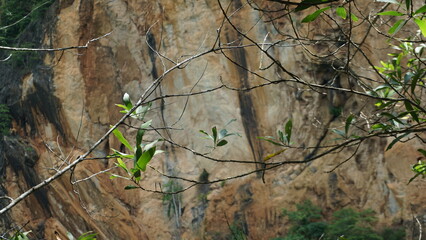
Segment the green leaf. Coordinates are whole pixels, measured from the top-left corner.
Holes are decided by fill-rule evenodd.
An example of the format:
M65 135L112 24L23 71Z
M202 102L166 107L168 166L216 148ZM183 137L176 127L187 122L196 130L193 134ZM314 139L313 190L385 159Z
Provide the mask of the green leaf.
M397 137L390 143L386 149L386 151L390 150L393 146L403 138L410 134L410 132L403 134L398 137Z
M399 20L389 29L388 33L394 35L392 34L396 34L405 24L407 22L401 19Z
M325 7L327 8L320 9L311 14L307 16L300 22L305 23L306 23L314 21L321 13L331 8L332 7Z
M142 121L144 118L149 109L151 108L152 104L151 102L144 106L141 106L137 107L135 111L132 115L133 118L136 118Z
M132 147L126 139L118 129L119 128L115 128L113 131L113 133L120 142L124 145L132 152L133 152L133 148Z
M228 136L228 132L227 129L221 129L219 133L219 137L217 138L221 139L227 136Z
M153 141L144 146L143 150L146 151L152 148L157 144L159 140L154 140L156 141Z
M406 109L417 123L419 123L419 120L417 112L412 106L410 102L408 101L404 101L404 102Z
M406 8L407 11L410 11L411 4L411 0L405 0Z
M127 107L125 105L119 104L115 104L115 105L124 109L127 110Z
M426 150L422 149L417 149L418 152L422 153L423 156L426 157Z
M419 79L420 81L420 77L422 73L420 72L415 73L412 77L411 75L411 91L414 95L414 92L416 88L418 81Z
M132 185L128 185L127 186L126 185L124 189L126 190L129 190L139 188L136 186Z
M156 147L154 146L148 150L142 153L142 154L138 160L137 159L136 167L141 170L144 171L146 170L146 167L147 165L150 161L154 155L156 151Z
M354 118L354 115L351 114L346 120L345 127L345 136L348 136L348 133L350 125L351 125Z
M127 167L125 163L123 162L121 158L117 158L117 162L116 165L124 170L128 173L129 172Z
M145 131L141 126L138 130L136 137L136 146L139 147L141 145L142 141Z
M142 124L140 128L145 129L149 128L151 126L152 120L150 120Z
M417 164L413 165L412 169L414 172L423 174L426 173L426 165L423 161L419 161Z
M284 146L283 144L278 142L274 141L276 139L271 136L267 136L265 137L258 137L258 139L261 139L271 143L278 146Z
M154 154L154 156L158 154L164 153L166 151L160 150L156 150Z
M336 9L336 14L343 19L346 19L347 17L347 13L345 8L343 7L339 7L337 8Z
M288 120L285 126L285 131L287 144L290 144L290 141L292 133L292 120L290 120L292 119Z
M107 157L118 158L133 159L134 155L130 154L123 153L116 150L112 148L111 149L115 152Z
M421 31L423 36L426 37L426 19L424 18L422 19L414 18L414 22L418 25Z
M389 3L398 4L400 3L396 0L377 0L377 2L384 2Z
M279 139L279 141L282 141L280 142L285 143L285 139L284 134L281 130L277 130L277 135Z
M111 180L119 177L119 175L113 174L111 174L109 178L111 179Z
M68 238L68 240L76 240L74 236L69 232L66 233L66 234ZM10 238L9 240L11 240Z
M371 126L371 129L374 130L385 129L387 126L381 123L377 123L379 124L375 124Z
M384 11L386 12L381 12L376 15L392 16L403 16L404 14L400 12L396 11Z
M338 129L332 129L333 132L341 136L342 137L346 138L346 134L342 131Z
M92 233L94 232L90 231L88 232L87 232L81 235L77 240L96 240L96 237L97 233Z
M351 17L352 21L357 22L359 20L357 16L355 14L351 13Z
M404 125L404 123L399 119L397 119L401 116L395 116L392 114L387 112L383 112L379 114L383 116L390 118L387 120L391 121L395 121L399 123Z
M212 129L212 134L214 143L216 143L218 135L217 133L217 129L215 125Z
M426 5L424 5L418 9L414 12L414 15L424 13L426 12Z
M222 140L220 141L219 141L217 145L218 147L226 145L228 142L226 140Z
M203 130L199 130L199 132L204 134L210 138L213 139L207 132Z
M132 176L134 180L134 181L138 183L140 181L141 177L141 171L140 169L136 167L137 168L132 168L131 171Z

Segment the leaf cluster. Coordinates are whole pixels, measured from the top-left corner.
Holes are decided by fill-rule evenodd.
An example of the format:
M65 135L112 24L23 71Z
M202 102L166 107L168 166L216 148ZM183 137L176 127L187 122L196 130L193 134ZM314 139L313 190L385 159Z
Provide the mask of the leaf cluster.
M115 128L112 133L125 147L127 153L112 149L113 153L108 157L117 159L116 165L122 169L127 173L127 176L123 176L115 174L111 174L110 179L118 178L131 179L134 183L138 184L141 179L141 173L145 171L148 164L155 155L164 152L156 149L156 144L162 139L156 139L158 140L144 142L143 139L147 129L151 128L152 120L149 120L143 123L146 113L151 109L151 104L147 104L146 106L141 106L137 107L135 112L130 114L131 118L135 118L143 122L140 126L137 132L135 139L136 146L132 146L130 143L118 128ZM129 113L133 108L133 104L129 96L126 92L123 97L123 104L117 104L117 106L123 108L122 113ZM133 167L128 167L125 161L126 160L133 160ZM138 188L136 185L130 185L125 187L126 190Z
M212 144L211 148L215 149L215 148L224 146L229 143L228 142L228 141L224 139L231 136L239 136L241 135L235 132L230 133L226 128L229 124L237 120L235 119L230 120L225 126L225 128L218 130L216 126L213 126L211 130L211 134L210 134L204 130L200 130L198 131L204 135L206 139L208 139L212 140L213 144Z

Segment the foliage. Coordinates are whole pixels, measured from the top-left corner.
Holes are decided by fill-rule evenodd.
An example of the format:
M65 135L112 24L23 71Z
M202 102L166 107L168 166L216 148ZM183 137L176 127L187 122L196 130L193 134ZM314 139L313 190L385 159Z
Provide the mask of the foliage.
M382 236L384 240L400 240L405 239L406 235L404 229L402 228L398 228L399 227L395 228L386 228L382 231L381 236Z
M231 240L247 240L248 238L248 237L240 223L236 222L234 222L234 223L228 226L230 231L230 233L227 237L226 239Z
M283 215L287 216L292 226L289 231L289 235L283 239L288 240L294 240L298 239L315 240L321 237L324 232L326 228L326 224L323 220L321 213L321 209L319 207L315 206L308 200L300 204L296 204L297 211L293 211L283 210Z
M30 231L25 232L17 231L16 232L16 233L8 239L11 240L29 240L28 234L32 232Z
M287 121L287 122L284 126L284 132L278 129L277 132L277 137L269 136L262 137L258 137L258 138L266 141L275 145L283 147L282 149L276 152L267 155L263 160L263 161L267 161L279 155L287 150L285 147L288 147L291 145L291 141L290 143L292 132L293 124L291 119Z
M376 67L386 83L378 86L369 92L372 96L387 99L385 100L379 99L375 104L383 120L371 126L372 131L386 132L399 131L399 134L395 134L395 138L388 146L386 150L391 149L397 142L401 141L415 131L415 126L426 122L426 111L421 105L422 99L419 93L424 86L424 79L426 71L423 61L425 44L420 44L416 45L410 42L404 42L397 46L393 47L398 51L395 53L390 53L391 59L385 62L381 62L382 67ZM408 181L410 182L419 176L425 174L425 168L421 167L423 162L420 162L412 168L416 175ZM423 149L418 149L422 153Z
M288 120L284 127L284 132L280 130L277 130L277 137L268 136L264 137L259 137L259 139L262 139L275 145L285 147L290 145L291 144L290 139L291 141L292 129L292 119Z
M375 213L371 210L366 210L359 212L349 208L345 208L334 212L331 221L325 221L320 208L314 205L310 201L306 201L300 204L296 204L296 211L283 210L283 215L288 217L291 227L286 237L276 238L282 240L306 240L310 239L315 240L319 239L330 240L340 239L353 240L363 240L367 239L372 240L377 240L392 239L391 236L395 239L402 239L406 236L404 230L399 228L393 229L386 228L381 234L373 230L373 226L376 221Z
M345 148L346 144L351 143L359 144L365 140L374 136L395 137L385 150L391 149L396 143L408 141L416 138L421 141L426 141L416 133L423 131L423 126L426 121L426 109L423 105L424 101L424 95L426 70L425 65L424 41L419 34L404 36L405 40L394 37L402 28L410 23L416 25L422 35L426 38L426 5L417 3L410 0L397 1L393 0L379 0L384 3L383 8L376 13L375 19L379 19L390 22L387 31L388 35L379 31L391 44L393 51L388 54L391 59L379 61L381 66L375 66L368 60L370 67L374 67L374 72L378 79L369 79L365 82L350 70L350 49L345 53L348 60L346 70L348 74L354 76L367 95L362 92L357 93L353 95L362 95L375 101L374 105L376 109L369 119L359 115L348 114L345 118L344 128L333 128L332 132L340 136L336 140L336 149ZM304 23L310 23L321 17L326 23L329 18L336 26L335 31L341 31L349 47L353 46L356 51L362 51L360 47L352 43L350 37L350 32L354 30L355 24L360 19L354 13L354 9L360 10L354 3L336 0L303 0L293 8L296 13L316 8L314 12L307 15L300 21ZM277 139L271 136L261 138L278 146L288 147L289 142L279 130ZM418 177L426 175L426 163L420 161L411 168L415 174L409 181L409 183ZM335 117L340 117L345 110L340 106L330 106L330 114ZM268 160L284 151L284 149L267 156L264 160ZM344 29L342 22L350 23L349 35ZM350 128L366 133L364 135L351 133ZM367 128L359 123L359 119L367 119ZM326 85L321 85L319 89L327 89ZM425 156L426 150L418 149ZM264 9L265 13L273 9ZM288 2L275 1L284 4ZM318 57L315 53L311 56ZM369 24L373 26L375 22Z
M8 106L4 104L0 104L0 134L3 135L8 135L10 130L12 117L11 118L10 112Z
M382 16L396 16L402 18L398 20L389 28L388 33L394 35L410 21L413 21L419 28L424 36L426 37L426 19L424 19L424 14L426 11L426 5L421 6L417 9L412 9L413 7L412 0L405 0L403 1L405 4L399 2L395 0L382 0L378 2L386 2L391 4L398 5L398 9L401 9L405 11L383 11L378 13L377 15ZM348 18L348 9L344 5L346 4L335 4L337 5L328 6L317 10L311 14L307 15L303 20L302 18L302 23L306 23L311 22L315 20L322 14L329 10L333 10L341 19L346 20L350 19L351 21L356 22L359 20L357 16L354 13L350 12L350 18ZM295 9L296 12L301 11L320 4L325 4L337 1L319 0L303 0Z
M111 174L111 179L117 178L122 178L133 181L136 185L129 185L124 188L127 190L138 188L139 181L141 180L141 172L145 171L148 164L154 156L163 152L156 149L156 144L162 139L158 139L153 141L143 142L143 138L146 132L151 125L152 120L149 120L143 123L146 113L151 109L151 104L137 107L133 113L132 109L134 106L129 96L126 92L123 97L123 101L124 105L118 104L116 105L124 109L120 112L127 114L133 118L143 122L138 129L135 139L136 146L133 147L119 129L115 127L112 132L117 139L121 142L129 153L125 153L115 149L112 149L113 153L108 157L117 159L116 165L126 172L127 176L123 176L115 174ZM133 167L129 168L124 160L133 160Z
M359 212L349 208L345 208L337 211L333 214L333 218L327 228L326 235L326 239L336 239L341 236L343 236L348 240L362 240L366 239L377 240L382 240L383 238L377 233L372 229L372 227L376 220L374 212L370 210L366 210Z
M72 234L68 232L67 235L68 239L71 240L96 240L97 233L93 232L94 231L90 231L85 233L84 233L81 235L76 239Z
M94 240L98 239L96 237L97 233L89 232L87 232L85 233L80 236L79 237L77 240Z
M209 146L213 149L226 145L228 142L228 141L224 139L230 136L238 136L242 137L237 133L229 133L227 129L226 128L229 124L237 120L235 119L230 120L225 126L225 128L218 130L216 126L213 126L211 130L211 134L210 134L203 130L199 130L200 133L204 134L206 139L209 139L213 141L212 146Z
M9 46L14 45L17 39L27 26L32 22L36 21L42 17L49 6L53 1L49 0L9 0L5 1L0 1L0 26L1 24L0 33L0 45Z

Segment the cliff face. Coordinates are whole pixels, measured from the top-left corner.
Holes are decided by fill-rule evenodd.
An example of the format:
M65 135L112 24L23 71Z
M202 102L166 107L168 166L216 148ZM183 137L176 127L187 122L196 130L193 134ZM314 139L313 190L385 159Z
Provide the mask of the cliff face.
M398 144L388 152L383 151L388 143L387 139L372 139L361 145L352 159L333 171L327 173L357 150L351 148L304 165L287 165L265 172L263 183L260 173L220 183L194 187L170 200L159 194L138 190L125 191L126 180L110 179L108 174L91 175L115 166L113 159L87 160L59 179L13 208L5 219L4 228L10 222L32 229L38 238L54 239L56 233L65 239L66 231L76 235L94 230L103 239L221 239L230 234L229 225L238 225L252 239L267 239L284 233L286 221L281 215L281 208L292 208L295 203L308 199L330 211L348 206L361 209L370 208L377 211L381 224L412 224L413 216L426 217L424 183L421 179L414 184L406 184L412 176L409 167L419 157L416 144ZM4 178L2 191L13 197L46 178L87 150L122 116L116 105L127 91L134 101L167 69L188 56L211 48L217 38L217 29L222 25L223 15L216 1L84 0L61 0L51 7L40 42L53 47L85 45L89 40L111 32L109 36L90 43L88 48L42 55L43 61L26 73L0 79L8 87L1 90L1 100L11 106L14 123L14 135L3 138L1 168ZM209 152L208 142L197 132L201 129L208 130L214 125L220 127L235 118L237 120L226 128L243 136L230 138L229 144L212 152L210 156L223 159L259 160L277 149L259 140L258 136L273 135L277 128L289 119L293 119L293 141L299 146L310 146L334 141L327 129L342 125L329 111L333 108L342 107L349 112L360 112L366 104L363 99L335 93L323 94L299 88L290 82L246 91L233 91L225 88L196 96L169 98L155 102L148 116L156 127L173 127L159 132L179 144L201 152ZM219 54L212 53L195 60L183 68L173 71L165 77L150 99L160 96L201 91L221 85L221 81L232 88L247 88L265 82L245 71L269 65L256 48L241 48ZM260 167L252 164L219 163L195 155L178 147L165 144L160 146L165 152L150 163L156 170L148 169L142 178L143 187L154 190L170 188L170 180L157 172L191 179L212 180L239 175ZM326 81L333 66L326 62L312 62L301 47L285 46L271 52L286 68L304 78ZM241 1L232 1L231 10L240 9L231 19L257 41L261 42L268 32L272 41L277 33L271 26L259 21L260 14ZM227 23L221 29L220 41L232 47L240 43L237 33ZM91 157L103 157L110 153L110 148L120 149L120 143L112 136L92 153ZM311 150L290 150L279 156L280 160L300 160L316 153ZM263 73L270 78L279 74L274 68ZM135 136L135 129L122 127L127 136ZM312 31L311 27L299 26L302 33ZM368 46L375 47L379 43L367 38ZM354 32L354 38L363 38L361 30ZM186 181L175 180L182 187L190 186ZM317 23L316 32L327 28ZM147 138L152 139L157 136L150 131ZM124 174L115 168L108 172ZM372 55L373 61L381 56Z

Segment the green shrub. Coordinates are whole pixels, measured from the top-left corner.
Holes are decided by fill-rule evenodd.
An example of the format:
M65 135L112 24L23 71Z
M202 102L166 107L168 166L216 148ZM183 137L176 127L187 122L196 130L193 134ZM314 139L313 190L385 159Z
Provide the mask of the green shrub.
M359 212L349 208L345 208L334 212L331 220L327 222L322 215L322 211L319 207L314 205L310 201L306 201L300 204L296 204L296 211L283 210L283 215L288 217L291 226L287 236L283 237L275 238L272 240L316 240L320 239L325 240L334 240L338 239L353 240L400 240L405 239L405 232L403 228L385 229L383 232L379 233L373 229L374 225L377 220L374 211L370 210L366 210Z
M343 236L348 240L382 240L383 238L377 233L372 229L372 226L377 220L374 215L375 213L371 210L366 210L359 212L349 208L345 208L337 211L333 214L333 218L327 228L326 235L328 239L332 240L337 239L341 236Z
M393 229L389 228L385 228L381 234L383 239L386 240L400 240L405 239L406 235L405 230L402 228L395 228Z
M320 208L313 205L310 201L306 201L301 204L296 205L297 211L290 211L284 210L283 215L288 217L290 222L292 226L289 231L289 235L282 240L312 239L313 240L319 239L325 231L327 226L326 222L322 221L323 219Z
M242 224L237 222L229 226L229 229L231 233L226 237L226 239L231 240L247 240L248 238L246 232L245 233L243 226L241 225Z

